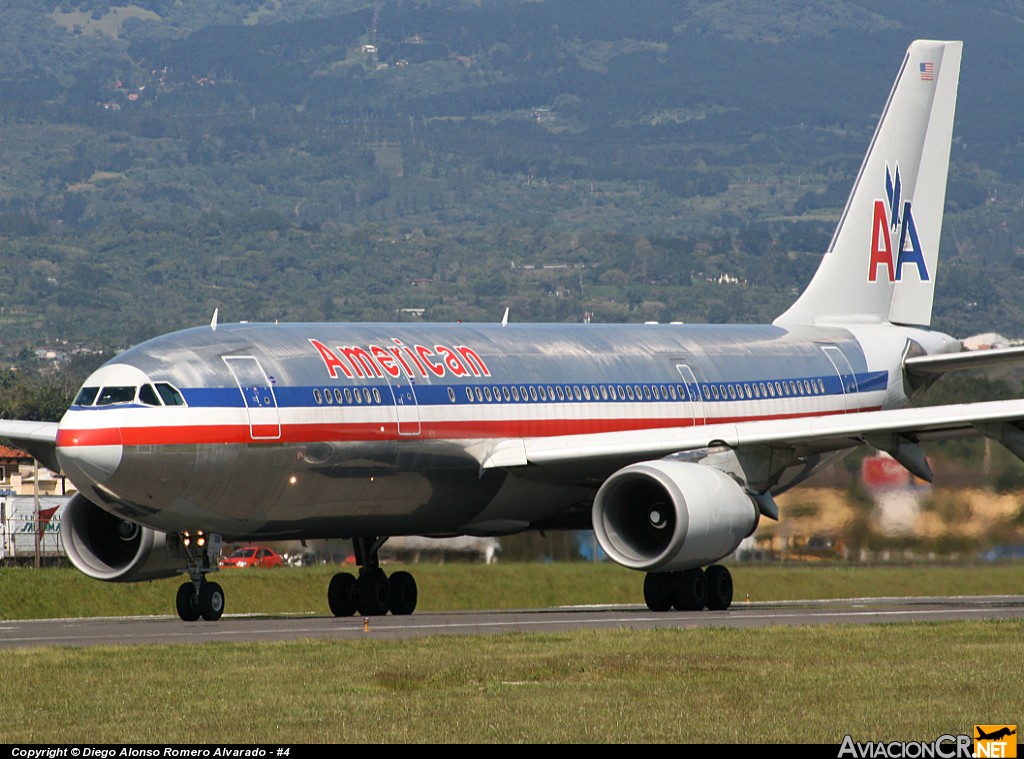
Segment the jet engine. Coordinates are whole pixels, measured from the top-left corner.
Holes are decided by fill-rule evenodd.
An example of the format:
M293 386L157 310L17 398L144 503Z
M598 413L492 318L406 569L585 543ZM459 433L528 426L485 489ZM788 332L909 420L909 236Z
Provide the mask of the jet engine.
M166 545L166 534L142 526L101 509L79 493L73 496L65 507L61 521L63 543L68 557L74 566L88 576L99 580L125 582L147 581L181 574L183 564L181 560L168 553Z
M631 465L619 470L606 480L596 495L592 516L596 537L607 555L621 565L637 570L665 572L692 568L710 564L733 552L744 538L752 533L758 523L759 512L751 498L733 478L721 471L701 464L668 460L655 460Z

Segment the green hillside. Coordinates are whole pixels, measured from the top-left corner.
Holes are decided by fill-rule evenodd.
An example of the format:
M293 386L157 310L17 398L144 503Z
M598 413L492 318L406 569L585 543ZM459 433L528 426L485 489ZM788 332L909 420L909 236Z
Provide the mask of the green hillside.
M385 320L411 317L405 309L425 309L425 320L498 320L507 304L513 320L593 321L744 321L772 319L809 278L834 226L906 46L917 36L966 40L934 324L960 336L983 331L1024 334L1020 291L1024 225L1024 80L1017 71L1024 7L1021 2L803 2L758 8L739 2L545 0L541 2L329 2L325 0L133 0L8 0L0 27L0 247L0 363L38 369L35 349L110 351L172 329L207 322L215 306L227 320Z

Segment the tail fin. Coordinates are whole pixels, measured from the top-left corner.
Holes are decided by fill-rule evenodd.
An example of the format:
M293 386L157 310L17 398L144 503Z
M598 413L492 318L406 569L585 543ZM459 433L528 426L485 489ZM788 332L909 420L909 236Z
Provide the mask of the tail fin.
M807 289L775 323L782 325L825 323L882 322L926 326L930 323L962 47L962 42L917 40L910 45L830 245Z

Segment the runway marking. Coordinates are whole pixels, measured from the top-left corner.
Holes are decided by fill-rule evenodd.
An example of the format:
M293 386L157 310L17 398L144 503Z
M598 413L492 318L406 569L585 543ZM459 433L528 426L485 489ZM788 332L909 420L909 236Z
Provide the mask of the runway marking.
M278 625L264 629L214 629L193 625L170 632L158 632L150 635L97 633L85 629L81 635L0 637L0 645L14 643L55 643L80 641L84 637L94 637L101 641L145 641L161 640L191 642L197 637L209 639L227 639L244 636L251 638L280 635L297 636L305 635L358 637L412 632L497 630L503 628L511 630L538 629L575 622L606 627L621 627L634 624L669 623L675 622L683 626L713 619L728 621L758 621L769 622L789 619L862 618L867 617L912 619L950 613L950 608L937 609L777 612L766 609L758 613L726 611L689 613L685 615L669 616L665 614L643 615L610 619L587 616L551 619L524 619L514 616L525 612L509 612L512 618L487 622L478 621L461 623L456 621L403 625L389 624L384 617L371 618L378 624L367 633L363 629L361 620L349 626L333 625L331 618L324 618L324 626L285 627ZM989 605L983 608L958 609L958 613L976 616L990 615L994 609ZM94 620L80 620L87 624Z

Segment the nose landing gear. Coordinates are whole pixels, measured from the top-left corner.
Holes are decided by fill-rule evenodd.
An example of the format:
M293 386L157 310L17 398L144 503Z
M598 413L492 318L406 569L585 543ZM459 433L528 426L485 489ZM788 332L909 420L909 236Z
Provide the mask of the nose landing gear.
M182 621L195 621L201 618L207 621L216 621L222 616L225 606L225 594L219 583L207 581L207 574L217 571L222 547L221 535L185 532L174 536L168 536L168 547L185 560L189 580L183 583L178 589L176 597L176 610Z

